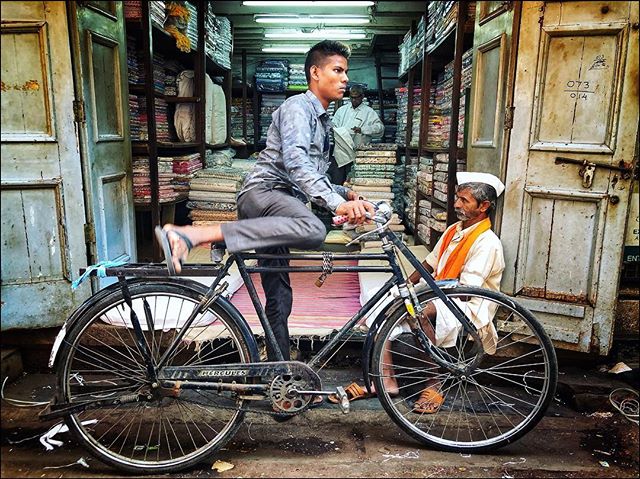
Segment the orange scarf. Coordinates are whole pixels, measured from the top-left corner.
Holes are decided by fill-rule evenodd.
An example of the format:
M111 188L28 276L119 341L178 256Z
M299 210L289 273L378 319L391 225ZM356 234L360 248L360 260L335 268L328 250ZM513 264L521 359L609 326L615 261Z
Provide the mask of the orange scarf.
M445 265L442 269L436 276L435 280L452 279L458 279L467 257L469 251L476 239L483 233L491 228L490 218L486 218L479 223L477 227L463 237L463 238L448 257ZM445 232L440 250L438 256L438 260L436 264L436 268L438 267L441 257L447 249L452 239L456 232L456 223Z

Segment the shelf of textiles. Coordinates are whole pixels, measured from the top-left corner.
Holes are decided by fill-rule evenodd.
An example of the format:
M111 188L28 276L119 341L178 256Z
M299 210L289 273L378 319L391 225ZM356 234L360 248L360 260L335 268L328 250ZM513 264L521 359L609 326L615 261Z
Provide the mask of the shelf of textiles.
M448 190L451 184L448 177L449 163L449 153L435 153L432 157L431 165L425 164L417 174L417 199L419 207L416 218L417 218L419 239L426 245L434 245L437 240L447 227L447 218ZM466 171L466 160L463 150L459 150L455 171Z
M453 1L442 1L440 2L427 2L427 12L425 38L425 49L427 54L434 56L440 56L454 50L456 22L458 16L459 2ZM464 23L464 33L469 34L473 32L475 21L475 14L476 2L465 2L467 7L467 14ZM465 43L469 43L469 37L466 36ZM471 46L467 45L465 49Z
M437 76L430 93L427 132L427 136L424 147L433 150L448 148L451 122L451 111L454 61L450 61ZM462 56L461 88L457 142L458 147L464 148L465 117L467 106L467 99L471 84L472 68L472 57L473 49L468 49Z
M158 49L183 61L189 61L189 53L198 51L198 16L206 7L205 24L205 55L207 71L230 71L231 67L232 37L232 27L228 18L217 15L213 12L215 2L175 2L151 1L148 6L151 19L151 25L153 32L154 50ZM133 29L140 27L142 19L142 1L125 1L124 9L127 26Z
M189 192L189 183L196 172L202 169L202 162L199 152L185 155L173 156L161 156L157 157L158 173L158 200L160 204L173 203L187 199ZM151 182L148 156L134 156L132 160L133 178L133 197L135 205L151 205Z
M400 61L398 68L398 76L402 81L406 81L405 77L410 69L423 59L424 52L426 25L426 17L423 15L418 22L416 31L409 30L404 36L402 41L398 47Z

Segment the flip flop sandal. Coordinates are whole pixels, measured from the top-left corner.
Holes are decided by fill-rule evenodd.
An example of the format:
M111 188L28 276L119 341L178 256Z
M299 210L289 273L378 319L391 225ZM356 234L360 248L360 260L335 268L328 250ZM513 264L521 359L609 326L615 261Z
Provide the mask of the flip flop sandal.
M321 406L324 402L324 397L318 395L317 397L316 395L309 406L310 409L316 408ZM319 401L318 399L319 397Z
M414 404L412 412L426 414L436 414L444 402L444 397L440 394L438 390L432 387L428 387L423 390L418 400Z
M349 403L357 400L370 398L375 396L375 394L371 394L363 387L354 382L349 385L345 389ZM330 394L327 398L331 403L338 404L340 401L339 397L335 394Z
M163 230L161 226L156 226L155 231L155 235L157 240L162 247L165 258L168 271L170 275L176 275L177 273L172 260L173 258L171 246L168 237L168 233L172 232L181 238L186 244L188 253L193 247L193 245L189 238L185 235L175 230ZM180 264L183 265L183 260L180 258Z

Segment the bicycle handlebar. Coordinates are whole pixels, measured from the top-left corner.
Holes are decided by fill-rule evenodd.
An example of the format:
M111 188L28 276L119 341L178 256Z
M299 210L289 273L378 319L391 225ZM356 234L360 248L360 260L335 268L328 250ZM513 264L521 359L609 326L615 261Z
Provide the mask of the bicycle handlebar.
M367 219L371 219L375 222L379 224L383 224L389 221L393 213L391 206L387 203L383 201L377 203L369 201L364 200L371 204L375 208L376 213L372 219L371 215L367 212L365 215ZM349 220L348 216L344 215L337 215L332 218L333 225L338 226L342 225L348 222Z

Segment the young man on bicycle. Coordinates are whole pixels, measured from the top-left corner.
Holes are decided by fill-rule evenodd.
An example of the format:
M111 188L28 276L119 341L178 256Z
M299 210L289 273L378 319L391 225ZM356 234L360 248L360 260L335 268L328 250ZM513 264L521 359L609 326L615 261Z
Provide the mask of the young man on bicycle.
M457 217L460 221L449 226L422 264L437 280L457 279L461 284L499 291L502 273L505 268L502 244L491 228L490 214L495 208L497 197L505 190L502 182L494 175L483 173L461 172L456 174L458 184L454 206ZM431 342L437 346L445 348L455 346L462 326L441 299L427 303L420 321ZM493 354L496 348L497 334L492 322L495 311L495 305L476 304L471 300L460 306L477 328L487 354ZM414 412L431 414L436 412L444 401L439 381L431 381L423 390L419 398L414 404ZM387 347L383 361L387 368L384 380L388 393L399 392L393 371L391 350ZM351 400L366 398L366 389L354 382L345 388ZM417 284L422 280L417 270L409 278L410 283ZM337 398L330 396L329 400L334 403ZM426 357L425 362L436 368ZM410 331L407 324L405 331Z
M311 249L319 247L325 239L327 229L305 204L310 201L339 215L347 215L351 223L360 224L366 220L365 213L374 214L373 205L358 199L358 195L345 187L331 184L325 174L329 166L329 136L332 125L326 110L330 102L341 99L347 88L349 47L339 42L324 40L310 49L306 57L305 71L309 88L307 92L288 98L272 115L273 121L268 130L266 148L261 151L255 166L246 178L237 198L238 221L203 227L166 225L157 234L167 257L178 273L190 249L197 244L224 241L230 253L255 249L257 253L287 254L290 248ZM267 299L265 311L284 359L290 360L288 320L292 306L292 291L288 272L276 273L261 273L262 285ZM287 266L290 262L284 259L262 260L260 266ZM269 360L275 360L274 351L268 351Z

